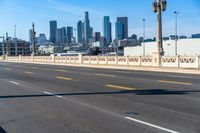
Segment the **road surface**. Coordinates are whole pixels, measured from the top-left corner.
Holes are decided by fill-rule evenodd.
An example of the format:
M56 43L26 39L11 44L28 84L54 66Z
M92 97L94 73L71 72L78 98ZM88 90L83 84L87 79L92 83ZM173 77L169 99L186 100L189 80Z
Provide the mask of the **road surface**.
M179 74L169 73L148 72L123 70L114 70L99 68L73 67L32 64L12 63L0 62L0 132L5 133L180 133L200 133L200 75Z

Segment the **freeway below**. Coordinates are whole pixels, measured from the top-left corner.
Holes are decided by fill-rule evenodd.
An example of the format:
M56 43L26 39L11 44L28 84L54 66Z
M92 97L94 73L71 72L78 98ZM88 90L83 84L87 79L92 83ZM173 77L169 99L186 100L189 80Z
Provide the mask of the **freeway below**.
M14 63L0 62L0 132L3 133L200 133L200 75L183 74L137 71L96 68L79 67L46 65Z

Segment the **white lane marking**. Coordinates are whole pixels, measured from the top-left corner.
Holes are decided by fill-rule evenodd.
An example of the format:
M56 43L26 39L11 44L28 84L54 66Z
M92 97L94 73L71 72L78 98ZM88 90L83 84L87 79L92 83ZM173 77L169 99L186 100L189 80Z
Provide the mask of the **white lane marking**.
M194 77L182 76L170 75L167 76L169 77L182 78L192 79Z
M42 92L49 95L53 95L55 94L45 91Z
M55 95L56 97L61 98L63 97L59 95Z
M62 98L62 96L51 93L52 92L43 91L43 93L53 96L57 97L58 98Z
M181 133L176 131L175 131L165 128L159 126L149 123L139 120L129 117L124 117L127 119L138 123L146 125L152 127L165 131L171 133Z
M8 81L11 83L17 85L19 85L19 83L12 81Z

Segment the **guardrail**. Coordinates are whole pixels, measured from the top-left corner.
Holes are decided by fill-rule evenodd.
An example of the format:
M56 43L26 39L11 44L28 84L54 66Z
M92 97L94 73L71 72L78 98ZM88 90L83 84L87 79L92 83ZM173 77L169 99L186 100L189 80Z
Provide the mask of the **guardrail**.
M154 66L153 57L153 56L105 56L81 56L83 55L75 56L60 56L62 57L56 56L23 56L19 55L21 56L6 56L4 59L1 55L0 58L0 60L4 60L18 62L34 62L51 63L70 64L82 64L101 65L110 65L129 66L137 66L152 67ZM200 68L200 56L163 56L161 59L161 67L181 68Z

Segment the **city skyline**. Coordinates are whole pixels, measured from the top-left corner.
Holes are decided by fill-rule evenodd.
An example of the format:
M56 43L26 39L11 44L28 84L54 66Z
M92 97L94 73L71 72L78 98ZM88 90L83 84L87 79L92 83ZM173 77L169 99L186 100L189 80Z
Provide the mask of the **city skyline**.
M33 20L35 23L37 35L40 33L45 33L49 39L49 20L57 20L58 24L58 27L65 27L69 26L76 27L78 20L84 20L84 12L87 11L90 13L90 25L94 28L94 32L99 32L103 33L103 16L110 16L112 24L112 37L115 36L115 22L117 17L127 16L129 20L129 36L133 34L137 34L138 36L142 36L142 19L145 18L146 20L146 34L147 38L151 38L156 36L156 15L152 11L151 5L154 0L142 1L138 0L132 1L127 1L126 3L122 3L121 0L115 2L111 0L105 4L106 1L104 0L100 2L90 0L86 2L80 1L73 2L71 1L65 2L62 0L44 0L43 2L37 3L32 0L28 1L20 0L16 2L9 0L2 0L0 3L0 17L4 19L0 23L0 36L5 35L5 32L9 32L9 36L14 36L14 25L17 25L17 37L22 39L29 40L28 32L31 27ZM178 4L182 1L178 0L175 2L168 0L168 9L163 15L163 36L168 36L174 34L175 18L173 11L177 10L181 13L178 16L178 30L179 35L185 35L189 36L193 33L197 33L200 32L200 28L197 26L200 21L200 17L198 14L200 11L200 2L197 0L188 0L184 1L184 5ZM28 5L32 3L32 5L29 10ZM126 5L126 9L120 8L118 7L125 7ZM15 19L15 21L11 21L11 19ZM101 6L104 4L106 6ZM187 5L188 7L183 6Z

